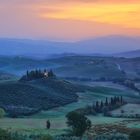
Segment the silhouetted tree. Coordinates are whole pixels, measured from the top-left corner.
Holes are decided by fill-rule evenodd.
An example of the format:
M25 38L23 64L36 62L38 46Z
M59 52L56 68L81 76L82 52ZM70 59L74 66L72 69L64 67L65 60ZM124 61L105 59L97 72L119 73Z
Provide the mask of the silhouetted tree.
M104 101L101 101L100 106L101 110L102 109L104 105L103 102Z
M46 71L48 70L44 69L44 73L48 72Z
M108 106L109 105L108 100L108 98L106 96L105 106Z
M96 101L96 108L99 108L99 103L100 102Z
M66 115L67 121L67 125L72 128L72 131L74 135L80 137L82 140L82 137L86 130L88 130L91 126L91 121L86 117L84 115L73 111L74 112L71 112Z
M39 73L37 69L35 72L35 77L39 78L37 77L39 77Z
M114 100L114 105L116 105L117 101L117 97L115 95Z
M117 102L121 103L120 102L120 97L118 95L117 100Z
M123 97L121 95L121 104L123 104Z
M45 68L44 71L42 71L39 69L40 70L37 69L35 70L29 71L27 70L25 75L21 77L20 81L26 81L38 79L42 78L46 78L47 76L50 77L55 77L55 75L51 69L48 73L48 75L45 75L45 74L47 71Z
M100 108L99 103L100 102L96 101L95 110L96 112L100 112Z
M49 120L47 120L46 124L46 128L49 129L50 129L51 125L51 124Z
M48 73L48 77L53 77L54 75L53 71L51 69Z
M111 102L110 102L112 106L114 103L114 101L112 97L111 98Z
M26 76L29 77L29 71L27 69Z

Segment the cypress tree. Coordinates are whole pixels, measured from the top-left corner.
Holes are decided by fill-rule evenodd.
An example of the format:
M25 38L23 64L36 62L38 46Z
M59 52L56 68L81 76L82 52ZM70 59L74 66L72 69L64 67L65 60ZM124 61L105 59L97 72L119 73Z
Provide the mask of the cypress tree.
M115 95L114 99L114 103L116 106L117 101L117 97Z
M49 129L50 129L51 125L50 121L48 120L46 123L46 128Z
M48 73L48 77L53 77L54 75L53 71L51 69Z
M44 73L48 72L46 71L48 70L44 69Z
M115 104L114 103L114 101L112 97L111 98L111 105Z
M101 111L99 109L99 103L100 102L96 101L96 109L95 107L96 112L97 112Z
M39 77L38 74L38 70L36 69L35 73L35 77L39 78L37 77Z
M103 101L101 101L100 106L100 108L103 108L104 104L103 106Z
M121 103L120 102L120 100L119 95L117 98L117 102Z
M108 106L108 98L106 96L105 106Z
M100 102L96 101L96 108L99 108L99 103Z
M121 104L123 104L123 97L121 95Z
M29 76L29 71L27 69L26 75L28 79Z

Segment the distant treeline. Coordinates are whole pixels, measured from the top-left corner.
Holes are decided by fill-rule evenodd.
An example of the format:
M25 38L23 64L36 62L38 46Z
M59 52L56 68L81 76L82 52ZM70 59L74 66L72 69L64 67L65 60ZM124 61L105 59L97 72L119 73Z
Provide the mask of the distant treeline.
M91 81L102 82L111 82L119 84L129 88L138 92L140 92L140 88L139 90L135 85L135 82L139 82L140 80L139 78L136 78L132 80L133 79L121 78L109 78L101 77L97 79L90 78L86 78L72 77L62 77L65 79L75 81L89 81L93 82Z
M113 81L115 83L126 86L127 87L138 92L140 92L140 91L135 85L135 80L125 79L127 80L121 79L117 79ZM137 81L137 80L136 79L136 81Z
M26 74L21 77L20 81L28 81L38 79L44 78L55 77L55 75L53 71L51 70L47 71L46 69L42 70L38 69L40 70L37 69L35 70L29 71L27 70Z

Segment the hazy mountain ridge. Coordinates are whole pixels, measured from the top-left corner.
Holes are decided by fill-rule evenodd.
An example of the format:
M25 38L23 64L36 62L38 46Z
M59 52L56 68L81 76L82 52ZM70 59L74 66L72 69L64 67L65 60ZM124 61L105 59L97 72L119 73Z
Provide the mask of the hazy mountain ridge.
M46 58L51 55L54 54L58 55L63 54L104 54L102 55L108 54L112 54L130 51L136 50L140 49L139 47L140 41L140 37L135 37L115 36L105 36L107 37L102 37L93 39L76 42L59 42L42 40L38 40L20 39L0 39L0 55L14 55L29 56Z
M135 57L140 57L140 50L136 50L134 51L130 51L116 54L113 56L122 57L132 58Z

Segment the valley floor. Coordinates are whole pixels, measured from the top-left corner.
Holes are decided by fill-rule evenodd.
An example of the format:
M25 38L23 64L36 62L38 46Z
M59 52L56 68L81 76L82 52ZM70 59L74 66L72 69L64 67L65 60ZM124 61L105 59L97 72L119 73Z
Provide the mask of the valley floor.
M69 112L78 108L85 107L85 106L93 103L94 101L99 100L105 100L106 97L111 97L115 95L122 95L129 101L131 98L131 102L136 103L134 102L140 100L140 96L135 94L135 91L132 91L128 89L118 85L117 84L115 89L114 87L113 89L114 85L112 87L111 83L104 83L105 86L101 87L100 87L93 83L88 83L88 85L96 86L95 91L82 93L78 93L79 97L78 102L76 102L60 107L54 108L48 111L41 111L41 112L31 116L30 117L18 118L15 119L7 118L0 119L0 128L10 129L11 131L15 131L23 133L41 133L45 134L48 133L53 135L65 133L65 131L67 128L65 115ZM126 118L105 117L99 114L98 116L88 116L90 120L91 120L93 125L100 125L111 124L115 125L116 124L123 124L127 127L130 128L140 128L140 125L137 125L140 121L139 119L137 123L135 119L127 118ZM50 119L51 124L51 128L50 130L46 130L46 121ZM128 123L123 123L126 122Z
M20 133L27 133L31 134L35 132L39 134L41 133L43 134L50 133L55 135L56 134L64 133L67 128L66 123L65 124L66 120L65 118L52 118L51 123L51 129L49 130L46 129L46 119L42 119L28 118L20 118L16 119L7 118L3 119L0 119L0 127L5 129L9 129L11 131L16 131ZM121 124L124 123L125 127L132 128L140 128L140 125L137 124L140 123L140 120L136 122L136 120L134 119L119 118L115 118L99 116L89 116L89 118L92 122L93 126L96 125L116 125ZM124 122L128 122L126 123L125 124Z

